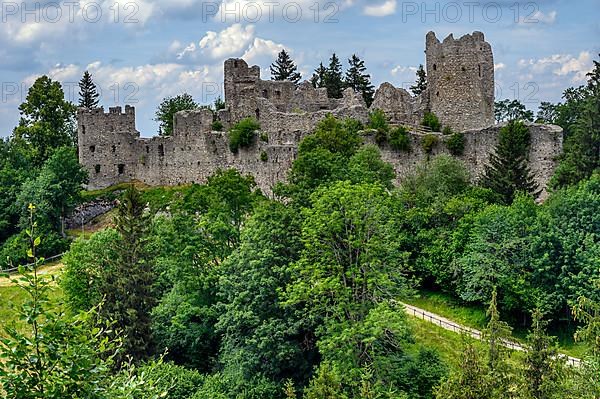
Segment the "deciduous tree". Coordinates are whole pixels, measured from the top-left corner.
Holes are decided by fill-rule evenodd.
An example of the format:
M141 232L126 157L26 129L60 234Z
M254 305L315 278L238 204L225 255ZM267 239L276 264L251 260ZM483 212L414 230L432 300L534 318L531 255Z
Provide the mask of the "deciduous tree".
M200 106L195 101L191 95L187 93L183 93L174 97L168 97L164 99L158 107L155 114L155 121L159 122L159 134L163 136L168 136L172 135L173 131L174 116L178 111L192 110L197 108Z

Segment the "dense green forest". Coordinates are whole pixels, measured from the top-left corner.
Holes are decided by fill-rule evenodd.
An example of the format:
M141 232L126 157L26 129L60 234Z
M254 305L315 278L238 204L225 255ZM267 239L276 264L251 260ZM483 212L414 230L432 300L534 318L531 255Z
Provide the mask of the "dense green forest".
M374 112L367 127L356 121L327 117L301 142L287 182L278 184L271 199L258 190L253 179L234 170L221 170L201 185L151 189L129 185L96 192L80 192L87 176L77 162L73 104L66 102L60 84L44 76L36 81L20 109L22 117L10 138L1 143L0 248L2 268L33 262L12 280L23 290L25 300L15 306L16 319L0 332L0 393L8 398L207 398L399 399L600 398L600 65L597 61L586 86L566 90L563 104L543 104L537 121L558 124L565 129L565 144L547 201L535 202L539 189L532 181L526 160L530 140L525 115L516 104L505 103L500 141L482 178L474 182L462 162L450 156L431 157L395 188L393 168L382 160L377 145L363 145L364 133L398 144L398 156L411 149L402 146L405 130L389 126L381 112ZM482 342L463 336L459 357L449 362L435 345L422 343L402 304L425 290L444 293L458 302L488 309ZM80 201L103 197L118 199L109 228L72 240L64 229L64 218ZM568 365L551 334L563 330L587 348L581 366ZM64 271L56 282L37 272L45 257L64 251ZM516 353L504 347L513 328L526 331L526 353ZM90 91L90 76L83 78L82 87ZM358 58L352 65L364 73ZM331 68L340 70L334 55ZM55 299L56 288L65 294Z

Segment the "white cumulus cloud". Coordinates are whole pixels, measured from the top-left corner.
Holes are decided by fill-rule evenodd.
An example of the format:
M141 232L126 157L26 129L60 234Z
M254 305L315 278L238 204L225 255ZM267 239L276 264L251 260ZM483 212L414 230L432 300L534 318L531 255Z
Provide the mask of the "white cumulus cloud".
M364 6L363 11L365 15L376 17L382 17L391 15L395 14L397 5L397 0L387 0L381 4Z
M255 35L255 30L253 25L249 25L243 28L241 24L235 24L220 32L216 32L210 31L200 40L199 45L203 52L209 55L213 58L220 58L230 56L238 53L247 46L251 42Z
M586 51L582 51L577 57L570 54L556 54L546 57L538 59L521 59L518 63L519 68L530 72L534 77L549 72L556 76L565 77L569 77L572 84L582 83L586 81L586 74L592 70L593 64L590 52Z

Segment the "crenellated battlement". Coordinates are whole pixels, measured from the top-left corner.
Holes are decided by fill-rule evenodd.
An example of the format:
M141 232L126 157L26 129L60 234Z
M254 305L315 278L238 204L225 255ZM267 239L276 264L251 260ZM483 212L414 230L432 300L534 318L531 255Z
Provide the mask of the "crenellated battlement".
M465 133L465 151L461 158L475 177L480 174L497 140L499 126L493 126L494 77L492 48L480 31L456 39L452 34L440 41L432 31L425 38L428 88L416 97L403 89L384 82L376 91L373 104L368 109L361 95L350 89L345 90L342 98L328 98L326 88L316 88L306 81L298 85L288 81L262 80L259 66L249 66L243 59L227 59L224 64L225 109L214 113L206 108L179 112L174 117L173 136L142 138L135 125L135 110L132 106L118 107L78 110L79 159L89 171L89 188L99 188L136 179L152 185L172 185L204 181L218 169L235 168L254 177L262 190L268 194L276 183L285 179L296 156L298 145L304 136L312 132L320 121L329 114L342 118L352 118L367 124L369 112L382 109L393 124L419 125L425 112L435 112L443 125ZM563 147L560 127L531 125L532 147L530 154L531 169L541 186L545 188L554 168L554 160ZM394 165L399 183L418 163L431 156L422 149L423 129L414 129L410 136L412 150L408 153L395 151L385 144L380 147L383 159ZM250 147L241 149L236 153L230 152L228 128L247 116L258 120L261 130ZM444 142L449 137L439 134L438 142L431 154L447 152ZM215 119L225 127L223 132L211 131ZM364 142L374 143L373 137L367 134Z

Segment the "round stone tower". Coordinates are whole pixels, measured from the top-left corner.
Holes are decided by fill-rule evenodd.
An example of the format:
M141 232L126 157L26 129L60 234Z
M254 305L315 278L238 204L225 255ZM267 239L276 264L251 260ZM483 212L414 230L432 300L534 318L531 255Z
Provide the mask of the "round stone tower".
M484 34L480 31L455 39L451 33L441 44L434 32L429 32L426 37L426 60L430 110L438 116L443 126L449 126L456 130L481 129L494 124L494 63L491 45L484 40Z

